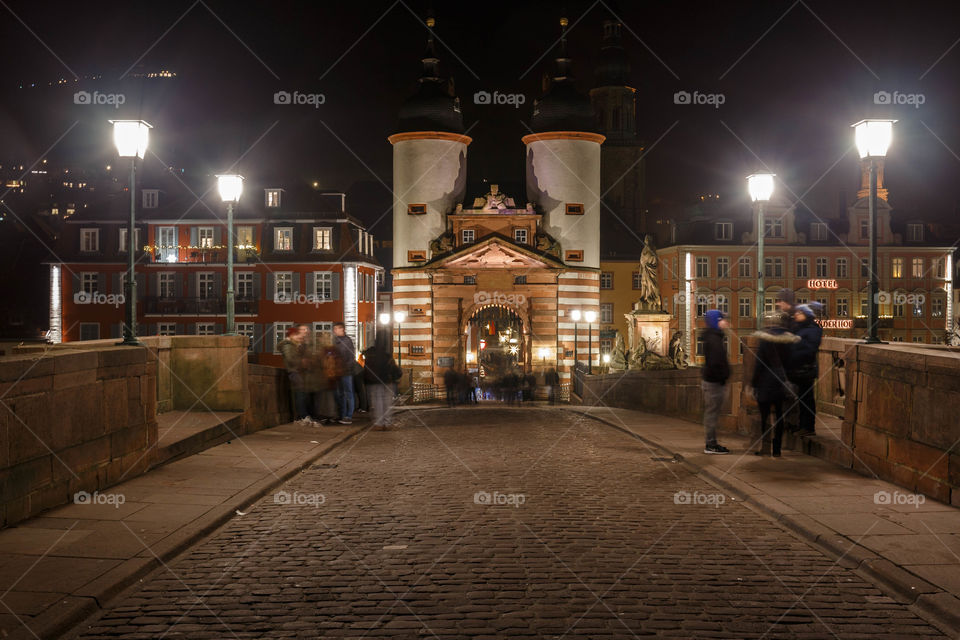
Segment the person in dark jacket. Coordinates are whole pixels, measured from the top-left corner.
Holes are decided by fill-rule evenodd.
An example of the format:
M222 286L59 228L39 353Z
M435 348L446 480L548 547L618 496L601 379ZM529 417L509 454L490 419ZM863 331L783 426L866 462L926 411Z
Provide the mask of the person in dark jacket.
M780 457L784 424L783 403L787 396L787 381L786 367L791 355L791 346L800 341L799 337L786 330L787 317L780 314L768 318L766 328L753 334L759 341L756 351L751 381L753 392L758 404L760 417L761 448L755 454L762 455L768 452L767 444L770 440L770 430L773 430L772 447L772 456ZM768 428L768 419L772 408L775 414L773 425Z
M705 362L702 371L702 387L704 410L705 444L704 452L710 454L727 454L730 450L718 444L716 437L717 423L718 416L726 396L726 382L730 375L730 368L724 343L724 330L729 328L729 323L722 312L712 308L705 315L707 327L702 333Z
M795 324L794 332L800 339L791 349L790 363L787 370L790 381L796 385L799 405L799 435L815 435L816 405L814 387L818 377L818 354L822 337L822 328L814 320L816 315L809 305L800 305L795 308L794 318Z
M560 379L558 374L555 368L551 367L544 375L544 383L547 388L548 399L550 404L556 404L559 389Z
M391 425L390 411L393 398L393 383L401 378L401 371L390 354L386 344L386 337L378 336L374 346L364 351L364 379L370 402L374 428L380 430L388 429Z
M340 378L337 397L341 415L339 420L340 424L352 424L352 419L355 409L355 395L353 383L357 356L353 341L350 336L346 334L344 322L336 322L333 326L334 339L333 344L340 359L343 370L342 378Z

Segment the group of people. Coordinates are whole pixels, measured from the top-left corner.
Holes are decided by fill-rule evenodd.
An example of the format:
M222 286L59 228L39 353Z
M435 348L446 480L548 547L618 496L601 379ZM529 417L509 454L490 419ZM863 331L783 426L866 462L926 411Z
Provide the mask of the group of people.
M479 381L477 377L466 371L458 371L451 367L446 370L443 376L446 398L448 407L453 407L462 404L476 404L478 401L479 385Z
M763 441L771 440L770 454L780 457L784 430L789 429L803 436L815 435L816 407L814 387L819 375L817 357L822 337L822 327L815 321L820 303L796 304L793 292L787 289L780 291L775 313L764 317L764 327L753 334L757 341L751 374L744 380L750 384L759 409L761 437ZM726 383L730 375L730 368L724 343L724 331L730 328L724 312L714 309L705 313L707 327L703 334L705 364L702 371L702 385L704 402L705 454L726 454L730 451L716 441L717 419L726 395ZM797 424L788 425L785 404L789 401L797 406L799 417ZM762 444L756 455L765 455L768 451ZM768 425L772 416L774 424Z
M448 406L453 407L459 404L477 404L480 399L495 400L511 405L518 403L533 401L536 397L538 383L536 375L531 372L527 373L517 370L509 371L498 377L486 377L483 382L474 374L449 368L444 373L443 377L446 397ZM552 402L557 401L554 394L559 384L559 375L552 368L544 374L544 383L547 387L548 399Z
M279 344L293 394L293 409L296 422L304 426L338 423L350 425L356 412L372 411L374 427L388 427L390 423L390 411L396 391L395 384L402 376L388 349L385 336L378 336L374 345L362 353L363 365L358 360L354 342L346 333L344 323L333 324L332 340L323 335L312 338L310 328L303 324L294 325L287 330L285 339Z

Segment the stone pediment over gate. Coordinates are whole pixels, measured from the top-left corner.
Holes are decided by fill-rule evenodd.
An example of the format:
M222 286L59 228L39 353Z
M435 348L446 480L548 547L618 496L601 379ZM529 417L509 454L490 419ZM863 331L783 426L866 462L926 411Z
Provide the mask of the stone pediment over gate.
M485 269L509 269L556 268L565 266L550 257L540 256L532 252L524 250L511 243L495 238L490 238L480 243L466 247L430 266L442 268Z

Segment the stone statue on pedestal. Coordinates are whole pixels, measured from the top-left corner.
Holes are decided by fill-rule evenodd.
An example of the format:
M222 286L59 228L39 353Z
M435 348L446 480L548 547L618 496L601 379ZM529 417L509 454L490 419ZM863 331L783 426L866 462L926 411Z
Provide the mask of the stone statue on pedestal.
M649 234L644 237L644 247L641 254L639 269L640 277L640 297L634 306L635 310L644 310L661 311L662 305L658 280L658 267L659 261L652 238Z
M685 351L683 345L683 331L676 331L671 338L669 349L669 356L676 369L684 369L688 367Z
M624 341L623 336L618 333L615 342L614 347L610 354L609 370L618 372L626 370L628 366Z
M637 342L637 346L630 352L630 369L651 370L663 370L676 368L673 361L669 358L648 349L646 341L643 337L638 337Z

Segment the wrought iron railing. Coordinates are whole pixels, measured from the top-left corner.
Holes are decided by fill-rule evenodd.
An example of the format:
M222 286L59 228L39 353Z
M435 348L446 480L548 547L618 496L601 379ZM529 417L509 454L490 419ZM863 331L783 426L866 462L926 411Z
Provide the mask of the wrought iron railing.
M226 300L222 298L175 297L145 297L143 303L144 313L154 315L224 315L226 311ZM250 298L236 298L235 303L235 313L239 315L254 315L258 313L259 300Z

